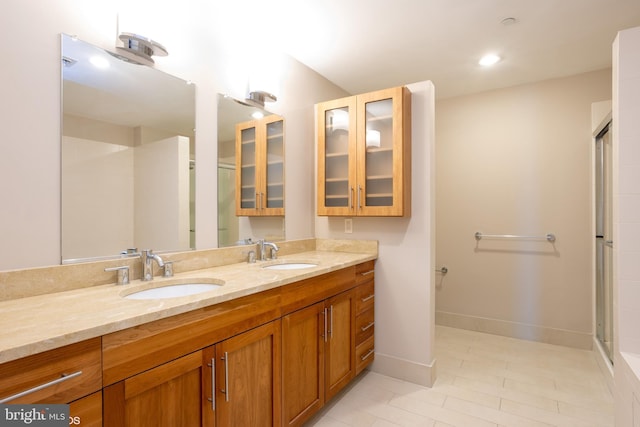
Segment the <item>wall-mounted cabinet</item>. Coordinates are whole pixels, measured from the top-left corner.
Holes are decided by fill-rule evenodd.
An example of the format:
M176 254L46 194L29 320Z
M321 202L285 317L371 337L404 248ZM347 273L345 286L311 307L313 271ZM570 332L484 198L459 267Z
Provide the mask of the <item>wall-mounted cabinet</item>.
M273 115L260 119L236 124L236 216L284 216L284 120L281 116Z
M317 186L317 214L323 216L410 216L411 203L411 93L406 87L398 87L321 103L316 106L317 120L318 173Z

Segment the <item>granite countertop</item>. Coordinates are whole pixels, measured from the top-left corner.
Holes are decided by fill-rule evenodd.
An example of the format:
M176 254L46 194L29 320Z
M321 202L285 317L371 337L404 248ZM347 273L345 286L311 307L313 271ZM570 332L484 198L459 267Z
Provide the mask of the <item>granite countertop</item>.
M315 250L287 255L278 260L258 262L254 264L240 263L180 273L171 278L156 277L153 281L147 282L136 280L127 285L110 284L17 299L0 302L0 363L5 362L160 319L256 293L378 258L376 254ZM124 299L124 295L143 289L168 285L188 279L204 279L218 279L224 283L219 288L195 295L165 299L145 300ZM285 262L301 262L318 264L314 267L294 270L272 270L262 268L267 265Z

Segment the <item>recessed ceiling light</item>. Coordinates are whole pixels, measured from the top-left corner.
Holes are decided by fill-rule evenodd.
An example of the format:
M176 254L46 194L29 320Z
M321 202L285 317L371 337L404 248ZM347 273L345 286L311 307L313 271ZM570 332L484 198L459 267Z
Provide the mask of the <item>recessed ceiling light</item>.
M489 54L484 56L480 59L479 64L486 67L491 66L495 64L501 60L501 57L497 55L493 54Z

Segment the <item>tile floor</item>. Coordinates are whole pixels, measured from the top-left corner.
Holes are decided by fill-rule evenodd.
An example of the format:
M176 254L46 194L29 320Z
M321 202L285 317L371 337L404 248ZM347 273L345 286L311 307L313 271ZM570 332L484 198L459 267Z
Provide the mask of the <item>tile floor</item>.
M436 330L436 350L438 378L433 388L426 388L371 372L365 372L313 419L306 426L325 427L381 427L390 426L463 427L527 427L532 426L601 427L614 426L613 399L593 352L438 326Z

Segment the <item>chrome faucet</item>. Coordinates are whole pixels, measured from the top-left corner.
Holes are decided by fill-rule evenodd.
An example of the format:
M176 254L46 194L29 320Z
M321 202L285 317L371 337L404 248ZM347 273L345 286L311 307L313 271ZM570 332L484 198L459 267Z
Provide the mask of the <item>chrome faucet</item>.
M266 242L262 239L257 241L257 258L262 261L267 260L265 246L271 247L271 259L273 260L277 259L277 251L279 250L278 246L274 243L270 242Z
M148 281L153 280L153 260L155 260L159 267L164 267L165 264L160 256L156 254L153 254L153 251L149 249L141 250L141 256L143 268L142 281Z
M271 249L271 259L273 260L277 259L277 252L279 249L279 248L275 243L269 242L264 242L263 247L263 257L264 255L264 246L269 246Z

